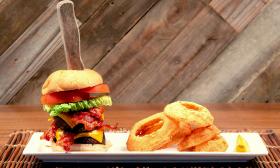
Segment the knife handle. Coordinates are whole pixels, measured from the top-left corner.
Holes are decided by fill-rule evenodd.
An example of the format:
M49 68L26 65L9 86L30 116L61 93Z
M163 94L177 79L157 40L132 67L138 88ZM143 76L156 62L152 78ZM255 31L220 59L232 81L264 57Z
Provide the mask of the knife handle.
M57 5L57 11L60 28L61 36L62 34L62 39L64 46L65 55L67 64L67 69L73 69L80 70L84 69L84 65L81 58L80 39L80 34L74 11L74 5L72 1L68 0L62 0L64 1L60 1Z

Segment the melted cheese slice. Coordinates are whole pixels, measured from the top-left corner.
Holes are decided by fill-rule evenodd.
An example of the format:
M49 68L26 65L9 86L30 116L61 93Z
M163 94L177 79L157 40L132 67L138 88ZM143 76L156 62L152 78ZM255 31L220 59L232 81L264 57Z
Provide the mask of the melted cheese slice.
M70 117L61 113L58 115L61 119L62 119L72 128L74 128L76 124L72 121Z
M101 143L102 143L103 139L103 133L104 133L103 129L98 129L100 130L94 130L90 132L85 132L77 134L74 138L75 139L83 137L90 137L96 140Z
M60 129L58 129L55 134L56 140L58 141L63 135L63 131Z
M61 113L57 116L59 117L65 121L71 128L74 128L77 124L76 123L72 121L70 117L64 114ZM102 120L104 120L104 112L101 117Z
M103 133L104 133L103 129L98 129L100 130L94 130L90 132L86 132L80 133L76 135L75 135L74 139L75 139L83 137L90 137L96 140L101 143L102 143L103 139ZM59 129L56 132L55 136L58 141L63 135L63 130Z

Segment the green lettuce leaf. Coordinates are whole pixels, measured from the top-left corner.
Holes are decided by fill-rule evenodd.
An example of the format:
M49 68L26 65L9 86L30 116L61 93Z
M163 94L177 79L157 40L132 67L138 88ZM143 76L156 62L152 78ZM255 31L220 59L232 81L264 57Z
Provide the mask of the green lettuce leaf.
M44 111L47 111L50 115L51 116L58 116L61 112L65 112L80 111L89 109L94 107L107 106L111 106L112 104L112 102L111 97L106 95L107 96L103 96L95 98L88 100L84 100L79 102L67 103L60 104L52 106L46 105L43 106Z

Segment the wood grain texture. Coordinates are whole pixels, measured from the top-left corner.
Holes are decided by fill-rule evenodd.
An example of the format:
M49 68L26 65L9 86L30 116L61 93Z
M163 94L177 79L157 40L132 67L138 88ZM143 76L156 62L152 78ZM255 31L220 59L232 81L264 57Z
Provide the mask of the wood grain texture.
M280 66L280 53L279 51L275 53L274 52L275 56L274 58L265 70L253 81L252 81L250 85L239 94L236 98L231 101L235 102L256 102L271 103L280 102L280 94L279 90L280 86L279 80L280 82L280 70L279 72Z
M222 129L249 129L253 130L260 129L274 129L279 135L280 131L280 127L279 123L280 119L280 104L204 104L211 112L215 119L215 125ZM48 117L48 113L42 111L41 107L37 106L2 106L0 108L0 145L5 143L10 133L16 130L27 129L44 130L48 128L51 123L47 121ZM115 123L119 123L118 127L122 128L131 129L134 123L142 119L163 110L164 105L154 104L132 104L130 105L115 105L105 110L105 122L114 125ZM30 122L31 118L33 122Z
M91 16L95 14L96 11L98 11L98 8L102 6L102 4L107 3L105 2L109 0L81 0L72 0L74 4L75 12L76 15L78 19L79 20L83 23L87 22L87 21Z
M92 68L116 45L135 25L159 0L141 0L143 1L133 0L129 1L125 0L119 0L117 1L109 1L107 6L103 9L96 13L95 17L91 18L87 24L83 27L81 31L82 55L84 62L85 60L86 67L90 67Z
M234 30L215 13L210 8L206 7L194 18L162 52L154 61L137 76L134 79L116 98L118 102L127 102L125 103L137 102L142 103L151 101L156 95L159 99L153 101L166 102L180 92L180 88L184 87L186 78L191 78L188 76L184 76L186 71L193 69L191 72L194 78L214 59L216 55L235 35ZM162 91L166 92L164 96L160 97L158 95ZM195 64L191 64L193 60ZM197 59L201 61L194 61Z
M125 34L136 24L157 1L157 0L149 1L151 0L145 0L141 1L135 0L133 1L121 0L119 1L110 1L103 4L103 6L99 7L97 12L92 16L88 20L85 24L81 26L81 44L82 58L85 64L85 67L92 67L98 63L102 57L108 53L115 45L118 41L122 39ZM32 94L32 98L28 100L25 99L25 95L29 93L34 91L34 88L41 88L42 84L46 78L48 74L56 70L61 69L65 69L65 59L63 51L63 48L60 48L45 64L41 69L13 99L11 102L25 103L29 102L38 104L40 93L38 90L36 94Z
M27 28L29 26L48 8L48 4L52 1L50 0L27 0L29 1L23 0L4 0L0 2L0 55L11 45Z
M1 84L0 93L0 103L6 103L12 98L14 94L18 92L21 88L41 67L51 56L61 44L61 40L59 34L59 27L57 21L55 3L52 3L52 5L35 21L32 24L11 47L7 50L3 54L0 58L0 86ZM36 44L36 47L33 45Z
M210 66L177 97L177 99L185 99L200 102L229 102L233 101L263 72L264 72L274 59L274 52L279 50L280 38L279 30L280 24L279 19L280 13L279 9L280 5L279 1L273 1L263 12L261 16L257 18L243 31L241 36L232 43Z
M254 18L255 18L258 13L262 10L265 5L266 2L262 0L217 0L212 0L209 4L212 8L224 18L236 31L241 32L249 23Z
M270 14L275 13L271 18L265 17L269 22L264 23L272 28L271 33L268 26L260 26L254 30L266 33L267 37L260 38L258 32L254 32L247 36L244 32L240 33L249 23L269 2L258 0L247 1L233 0L220 1L216 0L144 0L140 1L134 0L98 0L94 1L88 0L74 0L77 17L81 22L81 54L86 67L95 69L103 75L104 81L110 85L114 102L168 102L178 99L185 99L195 96L194 100L207 100L216 102L223 101L233 101L245 92L253 81L268 68L272 60L272 54L278 46L278 35L275 30L278 29L278 21L271 23L278 15L277 0L274 4ZM39 97L42 84L50 73L59 69L66 69L64 51L58 42L56 48L48 49L49 53L40 60L42 54L34 51L43 46L35 47L22 40L21 43L14 43L14 46L24 46L27 57L21 57L20 60L30 60L26 62L17 62L19 69L15 71L17 75L13 74L8 77L11 84L4 82L6 87L10 85L15 89L2 92L8 96L2 97L10 103L29 104L39 104ZM231 40L239 35L238 39L244 36L244 42L240 42L244 47L235 50L233 54L226 57L219 54L230 44ZM21 50L17 50L18 54L5 54L8 59L4 59L3 54L0 58L0 62L3 66L0 70L9 69L8 62L14 63L13 58L18 57ZM217 66L207 77L203 76L210 68ZM35 62L30 62L34 55L40 55ZM203 77L206 83L195 83ZM247 45L261 46L255 50ZM265 42L269 48L262 50ZM0 3L0 10L3 3L10 0L5 0ZM246 67L245 63L257 68ZM276 37L271 37L272 32L276 33ZM254 41L250 37L256 39L264 41ZM203 93L208 86L208 93ZM247 56L242 53L250 52ZM26 76L27 69L31 69ZM222 60L219 65L215 63ZM44 26L40 29L48 29ZM0 72L3 76L6 72ZM234 80L227 82L222 80ZM215 77L210 80L211 75ZM221 92L216 93L215 89ZM46 40L52 41L48 38Z
M213 0L201 0L201 2L205 3L207 5Z
M174 98L184 90L181 88L185 88L207 68L216 58L232 40L234 38L238 35L228 24L224 24L221 20L212 19L207 17L205 21L208 25L207 24L207 28L209 32L204 32L202 26L200 31L198 26L195 28L198 28L198 33L206 37L206 39L203 39L201 44L197 47L197 51L195 51L195 55L175 74L170 79L163 87L163 88L154 95L148 102L165 102L165 103L174 101ZM193 45L194 40L188 45ZM184 52L189 53L189 50Z
M164 0L161 1L149 11L145 17L119 42L94 68L103 75L104 79L109 85L112 91L112 97L119 102L117 99L118 96L137 75L159 56L159 55L176 37L186 25L190 24L193 19L205 6L198 1L194 0L187 1L183 0ZM127 95L132 95L132 93Z

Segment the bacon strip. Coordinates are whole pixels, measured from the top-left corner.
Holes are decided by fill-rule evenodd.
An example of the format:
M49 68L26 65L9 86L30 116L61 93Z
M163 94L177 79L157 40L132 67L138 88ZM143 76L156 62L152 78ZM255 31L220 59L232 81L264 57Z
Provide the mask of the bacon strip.
M56 142L56 144L62 147L64 147L62 148L66 151L70 151L71 145L74 144L74 134L68 133L64 133L60 139Z
M55 123L53 122L48 130L46 130L40 138L40 139L44 139L48 141L53 140L55 138L55 134L58 128L57 127Z
M90 131L95 129L96 128L102 127L103 122L102 117L102 113L104 112L104 108L102 107L98 108L92 108L88 110L90 111L84 112L79 112L72 114L65 114L70 116L72 121L76 124L83 124L85 129L85 130Z

